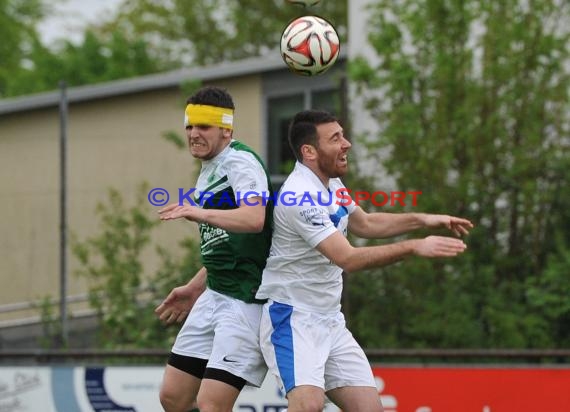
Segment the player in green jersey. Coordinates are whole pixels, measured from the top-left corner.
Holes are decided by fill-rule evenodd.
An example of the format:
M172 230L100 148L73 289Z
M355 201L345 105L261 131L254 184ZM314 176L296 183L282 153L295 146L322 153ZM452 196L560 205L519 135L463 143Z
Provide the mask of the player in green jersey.
M161 220L185 219L198 223L201 240L200 244L203 267L188 284L174 289L155 311L161 319L167 323L185 320L172 348L160 393L160 400L166 412L187 412L197 407L203 412L216 411L230 411L244 385L261 386L267 370L259 348L258 331L262 305L255 297L268 254L271 241L272 215L272 198L260 195L272 192L267 172L259 157L247 146L233 139L233 99L225 90L215 87L204 87L188 99L185 114L185 128L191 155L201 160L202 166L191 201L171 204L159 211Z

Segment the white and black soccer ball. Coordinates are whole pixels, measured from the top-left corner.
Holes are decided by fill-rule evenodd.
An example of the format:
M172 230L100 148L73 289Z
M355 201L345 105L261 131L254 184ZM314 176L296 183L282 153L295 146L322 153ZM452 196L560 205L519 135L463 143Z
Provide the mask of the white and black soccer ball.
M330 69L337 59L340 51L340 43L338 35L334 27L328 22L321 17L313 16L303 16L292 21L285 29L282 34L281 41L281 54L284 61L291 70L296 73L301 75L312 76L319 75Z
M315 5L321 1L319 0L285 0L289 3L295 4L298 5L302 5L306 7L309 7Z

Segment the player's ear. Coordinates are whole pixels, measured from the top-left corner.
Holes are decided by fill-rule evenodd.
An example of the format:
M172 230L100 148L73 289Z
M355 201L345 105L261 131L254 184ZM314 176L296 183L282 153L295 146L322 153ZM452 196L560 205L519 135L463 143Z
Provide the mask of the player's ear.
M315 158L316 156L316 149L313 145L305 144L301 146L301 152L303 156L303 159L311 160Z
M231 138L232 136L232 129L222 128L223 137L226 138Z

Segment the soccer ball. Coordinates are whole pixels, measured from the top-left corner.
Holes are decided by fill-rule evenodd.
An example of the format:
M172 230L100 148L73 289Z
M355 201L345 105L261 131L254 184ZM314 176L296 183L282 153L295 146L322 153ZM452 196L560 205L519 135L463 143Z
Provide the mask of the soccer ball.
M305 7L309 7L314 5L320 2L320 0L286 0L287 2L298 5L304 5Z
M334 64L338 57L340 50L340 41L335 29L328 21L316 16L303 16L292 21L285 29L282 34L281 41L281 54L284 61L293 72L301 75L312 76L319 75L325 72Z

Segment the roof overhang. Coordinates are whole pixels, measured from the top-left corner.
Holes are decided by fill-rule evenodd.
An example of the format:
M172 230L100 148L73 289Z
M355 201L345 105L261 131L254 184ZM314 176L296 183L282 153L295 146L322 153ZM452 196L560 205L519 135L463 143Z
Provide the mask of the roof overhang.
M275 53L267 56L249 58L237 61L226 62L210 66L180 69L172 71L91 85L72 87L67 90L67 98L69 103L73 103L97 99L174 87L178 87L183 83L190 80L207 81L244 76L253 74L286 69L280 55ZM59 105L61 92L58 90L0 100L0 115L17 112L44 108Z

